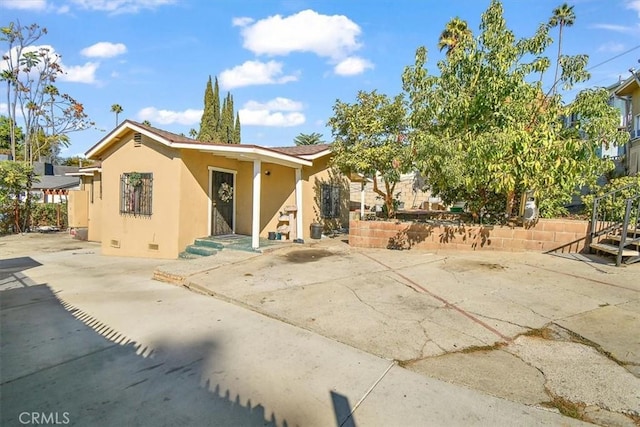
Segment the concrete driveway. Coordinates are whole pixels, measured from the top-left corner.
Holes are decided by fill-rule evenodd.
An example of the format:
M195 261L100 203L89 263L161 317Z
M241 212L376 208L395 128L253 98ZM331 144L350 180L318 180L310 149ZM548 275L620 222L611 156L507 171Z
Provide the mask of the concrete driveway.
M634 425L638 420L638 334L638 269L617 269L604 265L531 254L428 253L354 250L336 240L283 248L263 255L224 250L212 258L171 262L100 256L97 244L65 240L65 236L30 236L26 250L20 249L21 237L0 238L0 396L0 425L21 425L25 416L56 416L72 425L309 425L316 426L531 425L580 425L580 421L560 415L558 411L603 425ZM195 292L149 279L153 276L192 288Z
M640 265L618 268L601 259L575 255L548 255L536 253L394 251L352 248L339 240L326 239L306 246L290 246L264 256L247 256L241 259L198 260L183 264L167 264L156 270L156 277L232 302L386 359L393 360L411 371L482 391L495 396L530 405L555 407L572 416L604 425L635 425L640 419Z

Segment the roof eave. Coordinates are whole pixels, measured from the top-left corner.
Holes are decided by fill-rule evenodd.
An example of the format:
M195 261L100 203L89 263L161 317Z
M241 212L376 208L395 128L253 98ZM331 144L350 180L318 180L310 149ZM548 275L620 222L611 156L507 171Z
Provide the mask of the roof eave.
M615 95L620 96L625 96L630 95L640 87L635 79L636 78L631 78L620 86L620 88L615 91Z
M295 168L303 166L313 166L313 161L294 156L284 154L254 146L244 146L236 144L214 145L176 143L172 143L170 147L185 149L195 149L204 152L214 154L218 153L222 155L233 154L240 156L246 156L248 161L254 159L258 159Z
M149 131L135 124L125 120L122 124L115 129L108 135L91 148L85 153L85 156L90 159L95 159L97 155L103 151L113 143L119 141L121 135L126 128L142 134L167 146L171 146L171 141L168 140L159 135Z
M328 149L316 153L308 155L301 155L298 157L309 160L314 160L324 156L332 154L332 150Z

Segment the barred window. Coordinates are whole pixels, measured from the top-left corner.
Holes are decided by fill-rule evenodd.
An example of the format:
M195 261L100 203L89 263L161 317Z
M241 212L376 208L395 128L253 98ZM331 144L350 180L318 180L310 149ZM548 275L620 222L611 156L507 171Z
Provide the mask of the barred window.
M147 173L131 172L122 174L120 180L120 214L126 214L148 216L152 216L152 193L153 173Z
M327 184L322 184L321 189L321 213L323 218L338 218L340 215L340 188L341 187Z

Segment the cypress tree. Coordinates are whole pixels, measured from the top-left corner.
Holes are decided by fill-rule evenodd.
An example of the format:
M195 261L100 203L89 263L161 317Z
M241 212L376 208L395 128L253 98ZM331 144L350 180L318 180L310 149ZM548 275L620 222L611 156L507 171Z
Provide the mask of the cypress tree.
M213 91L213 115L215 126L215 132L213 142L217 143L225 141L225 137L221 128L221 120L220 101L219 86L217 76L215 78L215 83Z
M234 121L233 108L233 100L230 93L228 92L224 100L222 110L222 115L221 120L223 136L223 141L227 143L233 143L233 138L234 126L233 119Z
M236 113L236 117L234 127L234 136L233 141L236 145L241 143L241 126L240 122L239 113Z
M209 77L206 87L204 98L204 109L200 124L200 129L196 139L205 142L216 142L216 123L215 104L214 93L212 87L211 77ZM219 106L219 99L217 103ZM219 110L218 115L219 117Z
M229 91L223 100L222 109L220 105L219 86L217 76L213 85L210 75L205 91L204 102L204 109L200 125L200 130L197 135L197 139L204 142L219 143L234 143L239 144L241 136L239 114L234 113L233 97Z

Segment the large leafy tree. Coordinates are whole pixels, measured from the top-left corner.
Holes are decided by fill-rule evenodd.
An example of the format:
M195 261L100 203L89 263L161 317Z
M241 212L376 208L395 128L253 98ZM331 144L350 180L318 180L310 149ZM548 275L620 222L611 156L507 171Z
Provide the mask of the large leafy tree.
M512 215L518 195L527 190L533 190L540 201L541 214L552 215L558 213L578 187L594 180L605 169L611 165L599 159L595 151L603 141L616 142L625 137L617 129L617 112L607 104L608 95L605 90L592 89L581 92L570 105L564 105L559 96L544 94L541 80L551 61L543 54L552 42L547 24L541 24L532 37L517 39L506 23L501 2L494 0L482 16L479 36L463 38L446 58L437 63L437 73L430 74L426 68L427 52L423 46L417 50L415 64L406 68L403 77L404 90L409 94L411 137L416 153L416 164L433 190L447 202L466 200L471 210L478 215L487 210ZM589 78L584 69L588 59L583 55L562 57L559 81L566 87ZM565 129L560 118L574 112L579 118L574 129Z
M384 201L389 218L395 216L394 192L401 173L407 172L411 166L411 152L406 135L406 123L407 115L405 103L401 94L392 99L375 91L369 92L360 91L357 96L357 101L351 104L337 100L333 108L334 114L329 121L334 139L333 146L333 164L341 171L348 174L354 173L361 174L373 180L373 189Z
M56 54L47 46L35 46L35 44L47 31L36 24L25 27L20 24L11 22L8 26L0 28L0 41L5 44L7 53L3 56L1 68L4 69L0 77L7 85L8 114L12 124L11 137L11 149L14 160L16 143L15 124L23 122L25 159L31 162L47 151L54 152L62 145L68 145L69 138L65 138L69 133L86 129L92 126L82 104L66 93L61 93L56 85L57 78L63 71L60 65L60 56Z
M321 133L312 132L314 133L308 134L301 133L293 139L296 146L309 145L315 145L324 143L323 142Z

